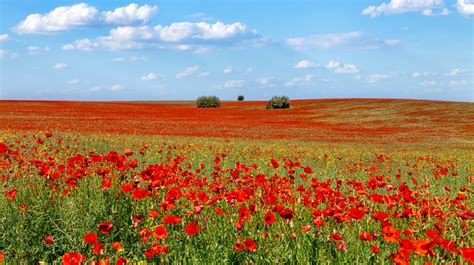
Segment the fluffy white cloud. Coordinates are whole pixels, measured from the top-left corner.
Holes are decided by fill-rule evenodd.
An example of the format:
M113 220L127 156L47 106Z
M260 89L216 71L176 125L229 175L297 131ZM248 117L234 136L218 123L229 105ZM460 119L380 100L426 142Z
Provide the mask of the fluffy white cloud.
M438 75L436 73L424 72L416 72L411 75L413 79L414 78L420 78L434 76Z
M199 69L199 66L195 65L196 66L193 66L186 68L183 72L179 73L176 75L176 79L182 79L191 76L196 73Z
M469 0L458 0L457 3L456 7L459 13L465 16L474 16L474 3L472 0L469 4Z
M449 12L445 7L443 0L390 0L389 4L385 2L378 6L370 6L363 10L361 14L368 15L374 17L383 14L396 14L412 12L419 12L426 16L441 15L447 15Z
M453 69L449 72L444 75L448 76L456 76L464 72L464 71L457 68L455 68Z
M231 66L224 68L223 72L226 74L232 73L233 71L233 70L232 66Z
M321 49L325 49L341 47L363 49L375 49L390 46L398 45L401 42L397 40L383 40L376 36L367 33L355 31L356 32L338 33L320 34L307 36L305 37L291 38L287 40L287 44L288 44L297 50L302 50L302 51L320 48Z
M285 86L289 86L289 87L297 85L303 85L312 83L315 79L315 75L313 74L308 74L302 77L298 77L294 78L291 80L286 82L285 85Z
M246 25L239 22L231 24L226 24L219 22L212 24L204 22L193 23L187 22L179 22L166 26L158 25L153 27L147 26L127 26L114 28L110 31L110 35L93 39L84 39L75 41L74 43L63 46L63 49L69 49L90 50L95 48L102 47L114 50L150 48L169 48L186 51L193 50L197 52L205 46L230 45L256 45L265 40L256 34L256 30L248 29Z
M113 11L108 11L104 13L104 19L106 23L113 24L123 25L132 24L139 21L147 22L154 15L158 12L158 6L151 6L147 5L139 6L135 3L132 3L125 7L118 8Z
M317 64L309 60L306 60L306 59L298 62L294 67L295 69L299 69L314 68L319 66L319 64Z
M112 11L99 12L96 8L85 3L74 4L76 5L58 7L46 14L33 14L29 15L22 21L14 27L14 31L20 34L36 34L63 31L73 28L94 25L103 23L110 24L126 25L138 22L145 22L151 18L159 9L155 6L147 6L149 5L139 6L136 4L131 4L125 7L118 8Z
M333 60L331 60L325 66L325 68L330 69L334 69L335 74L336 73L345 74L353 74L358 73L360 72L356 65L352 64L343 64L337 61Z
M54 68L58 70L62 70L68 68L68 65L63 63L59 63L55 65Z
M19 56L18 53L13 53L7 50L1 49L0 50L0 59L8 58L13 59L17 58Z
M122 85L118 84L115 84L111 85L103 85L91 87L90 90L95 92L104 91L109 91L114 92L123 90L126 88Z
M340 67L339 67L334 70L336 74L337 73L346 74L350 74L359 73L359 70L356 65L350 64L345 64Z
M382 80L390 79L395 77L399 76L399 73L391 73L387 74L377 74L369 75L367 78L367 82L370 83L376 83Z
M0 37L0 41L5 41L9 39L9 38L8 34L1 34Z
M234 88L241 87L245 84L245 80L228 80L224 82L224 88Z
M74 80L69 80L67 83L71 85L74 85L80 83L80 80L76 79L72 79Z
M270 83L276 78L272 77L260 77L262 78L258 78L257 81L260 85L264 87L273 85Z
M149 73L148 74L141 77L140 79L143 81L147 81L156 80L157 76L155 73L151 72Z

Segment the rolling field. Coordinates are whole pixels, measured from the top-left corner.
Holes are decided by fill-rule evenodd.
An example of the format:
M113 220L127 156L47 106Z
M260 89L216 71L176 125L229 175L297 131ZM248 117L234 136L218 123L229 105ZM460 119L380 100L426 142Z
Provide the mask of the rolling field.
M73 264L92 262L98 264L152 263L219 264L227 263L246 264L286 263L293 264L425 264L454 263L465 264L474 262L473 212L474 134L474 107L473 103L377 99L292 100L292 108L287 110L265 110L265 102L224 102L219 109L197 109L193 102L67 102L45 101L0 101L0 237L0 263L54 263Z

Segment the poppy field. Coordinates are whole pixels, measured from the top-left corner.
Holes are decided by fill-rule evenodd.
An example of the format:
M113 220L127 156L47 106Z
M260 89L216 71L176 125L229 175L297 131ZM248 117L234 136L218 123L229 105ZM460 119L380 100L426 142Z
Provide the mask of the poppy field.
M96 264L173 263L198 264L265 264L269 263L310 264L474 264L473 194L474 108L472 103L396 100L341 99L292 101L292 108L287 110L264 110L265 102L224 102L220 109L196 109L192 103L179 102L159 103L0 101L0 263Z

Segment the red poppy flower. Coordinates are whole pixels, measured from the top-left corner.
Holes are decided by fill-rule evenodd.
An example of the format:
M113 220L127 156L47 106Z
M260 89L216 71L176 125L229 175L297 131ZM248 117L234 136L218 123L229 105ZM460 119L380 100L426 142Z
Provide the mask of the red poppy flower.
M471 248L465 247L463 248L459 248L459 250L461 254L466 261L474 263L474 247L469 247Z
M379 247L375 245L374 244L371 248L372 252L375 254L377 254L379 251Z
M48 235L44 237L43 240L44 244L49 245L53 244L54 242L54 240L52 236L50 235Z
M168 234L165 226L159 225L159 227L158 225L153 233L152 232L153 237L157 238L158 239L164 239L168 237Z
M239 210L239 220L242 222L246 221L249 217L249 210L245 207L241 207Z
M192 236L198 233L199 233L200 229L200 228L197 223L193 222L191 223L187 226L184 229L185 232L190 236Z
M275 169L279 167L279 164L277 160L273 158L271 160L272 167Z
M245 250L249 250L251 252L255 252L257 248L257 244L255 242L252 238L247 238L244 243L244 248Z
M337 233L333 233L330 238L330 240L334 240L338 241L336 240L341 240L342 238L342 236L341 235Z
M276 221L276 219L274 215L271 211L268 211L265 216L264 219L265 223L268 225L270 225Z
M79 265L84 261L86 260L86 257L80 254L81 253L70 252L65 254L64 254L62 258L62 264L65 265Z
M413 244L415 248L414 253L421 256L425 256L427 255L434 256L435 254L432 249L432 248L435 244L435 243L428 239L422 239L420 240L416 240Z
M182 220L182 218L178 216L168 215L164 217L162 221L165 224L177 224L181 222Z
M294 211L293 211L290 209L287 208L283 209L283 210L279 212L279 215L284 219L288 220L292 220L294 217Z
M387 226L385 226L382 230L383 235L384 233L384 239L389 242L398 242L398 238L400 237L400 231L394 228L393 226L389 225Z
M112 242L111 244L115 251L118 252L119 252L123 250L123 245L119 242Z
M359 220L363 218L366 212L362 210L361 210L358 208L352 208L349 212L349 216L353 219Z
M16 196L17 192L17 191L18 190L14 189L9 190L11 191L5 192L5 194L8 198L9 200L13 201Z
M360 234L360 239L366 241L371 241L373 239L370 233L366 232L364 232Z
M88 233L84 236L84 241L87 245L88 244L94 243L98 241L98 238L96 234L92 232Z
M3 252L0 251L0 262L1 264L4 258L4 256Z
M111 233L110 232L113 228L113 224L110 222L106 221L102 223L101 223L98 228L100 232L100 233L105 234Z
M126 156L130 156L133 155L133 151L129 149L125 149L124 152L124 153Z
M116 262L116 265L125 265L127 264L127 260L125 258L121 257L119 257Z

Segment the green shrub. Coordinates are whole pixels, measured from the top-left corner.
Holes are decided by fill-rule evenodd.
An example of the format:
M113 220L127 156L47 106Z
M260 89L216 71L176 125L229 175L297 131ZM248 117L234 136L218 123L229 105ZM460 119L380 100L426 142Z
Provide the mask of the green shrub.
M242 95L239 95L237 98L238 101L242 101L246 98Z
M220 106L220 100L218 97L214 96L200 96L199 98L198 96L196 103L198 108L219 108Z
M267 105L267 109L283 109L290 108L290 102L288 97L286 96L275 96L270 100L269 100Z

